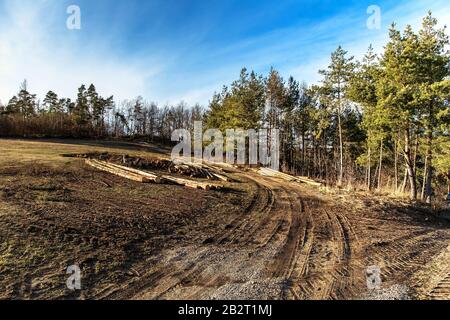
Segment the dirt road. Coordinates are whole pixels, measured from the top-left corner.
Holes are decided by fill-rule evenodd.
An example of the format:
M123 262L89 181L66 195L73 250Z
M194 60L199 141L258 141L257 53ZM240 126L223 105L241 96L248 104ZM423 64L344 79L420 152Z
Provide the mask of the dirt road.
M0 142L8 153L0 167L0 299L380 299L450 299L449 277L450 271L450 223L400 200L356 194L329 194L307 186L237 170L229 174L236 180L221 191L194 190L172 185L144 185L89 168L77 159L61 159L58 154L70 152L87 152L85 146ZM82 268L82 291L73 292L66 289L66 268L74 263ZM368 290L366 270L370 265L381 269L381 290ZM22 154L21 162L16 161L16 154ZM97 147L89 147L91 151L103 151ZM23 159L23 150L27 150L27 160Z
M252 174L245 174L245 178L255 184L257 191L251 203L242 214L231 221L213 237L207 239L201 244L170 250L162 254L163 258L160 263L137 279L125 284L114 293L108 294L104 298L137 299L344 299L375 298L367 295L366 268L370 265L380 265L385 289L398 283L407 284L410 276L445 248L450 241L449 228L437 229L432 224L429 228L422 226L404 226L401 219L375 218L359 215L357 211L345 210L352 208L334 204L317 196L317 192L298 185L271 178L265 178ZM436 289L431 290L429 298L449 299L448 278L444 278L435 288L445 287L436 295ZM410 287L404 291L391 293L389 298L400 299L410 298ZM374 241L367 241L366 235L369 231ZM379 240L373 234L378 232L380 236ZM392 234L392 238L385 238L388 233Z

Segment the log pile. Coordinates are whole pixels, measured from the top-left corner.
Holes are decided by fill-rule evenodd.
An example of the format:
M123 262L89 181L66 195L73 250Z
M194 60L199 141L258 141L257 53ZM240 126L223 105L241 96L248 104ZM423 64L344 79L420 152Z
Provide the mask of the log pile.
M190 162L190 159L181 158L176 161L172 161L167 159L157 158L144 158L126 155L105 153L85 153L83 154L62 154L63 157L71 157L87 159L92 159L106 161L111 164L119 164L128 167L145 170L150 170L163 171L172 174L179 174L194 178L199 178L212 180L231 181L224 173L220 166L216 166L212 164L207 164L203 163L199 164Z
M169 181L176 184L184 186L190 188L208 190L214 190L221 189L223 186L208 183L200 182L195 181L166 175L161 176L165 181Z
M167 175L159 175L146 171L139 170L131 168L108 162L90 159L86 159L86 164L95 168L99 170L103 171L131 180L143 183L173 183L191 188L207 190L220 189L224 187L221 185L195 181L192 180L179 178Z
M303 183L314 186L318 187L322 186L322 183L313 180L306 177L293 176L288 174L283 173L269 168L262 168L257 172L261 175L271 177L275 177L283 179L290 182L294 182Z
M127 179L143 183L147 183L152 181L143 175L137 174L111 165L105 162L101 162L97 160L86 159L86 164L95 168L99 170L107 172Z
M101 165L112 167L117 169L120 170L126 171L132 174L137 174L135 175L143 176L146 180L151 182L158 183L158 184L162 182L162 178L157 175L152 173L123 166L112 163L104 162L102 162L94 160L95 161Z
M171 170L175 169L175 173L181 173L179 174L189 175L192 177L201 177L205 178L209 180L219 180L227 182L231 181L230 177L225 176L223 171L220 167L216 167L203 163L183 162L177 161L174 163L174 167L169 169L169 172L174 172Z

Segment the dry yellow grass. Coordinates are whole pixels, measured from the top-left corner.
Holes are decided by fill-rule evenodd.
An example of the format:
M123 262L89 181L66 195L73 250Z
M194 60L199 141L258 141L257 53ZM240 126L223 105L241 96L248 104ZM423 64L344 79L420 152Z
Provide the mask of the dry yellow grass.
M76 161L76 159L66 158L61 157L61 154L78 154L94 152L98 152L121 153L133 156L150 156L161 157L161 154L156 154L148 151L144 151L145 147L133 149L133 145L122 147L122 143L108 142L97 143L92 141L62 140L55 140L35 141L8 139L0 139L0 166L20 166L26 164L43 164L53 166L58 166Z

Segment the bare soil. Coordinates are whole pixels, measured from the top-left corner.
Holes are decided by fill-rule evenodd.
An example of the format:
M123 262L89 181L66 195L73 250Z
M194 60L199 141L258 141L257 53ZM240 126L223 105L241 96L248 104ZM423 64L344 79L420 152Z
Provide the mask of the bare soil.
M450 223L432 214L427 210L397 199L353 193L330 194L322 190L258 175L251 171L236 169L228 173L235 179L220 191L195 190L173 185L140 184L87 167L81 159L59 157L65 153L124 153L145 158L159 156L159 149L125 144L51 141L43 142L0 140L0 299L377 299L450 299ZM66 288L67 267L75 264L82 268L82 290L73 292ZM373 265L381 267L382 289L375 291L367 290L366 268Z

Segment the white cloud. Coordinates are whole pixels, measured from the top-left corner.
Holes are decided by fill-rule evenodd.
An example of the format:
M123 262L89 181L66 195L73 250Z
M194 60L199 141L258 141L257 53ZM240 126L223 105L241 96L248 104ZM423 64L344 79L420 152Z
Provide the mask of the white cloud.
M388 31L392 22L396 23L398 29L403 30L408 23L416 30L420 29L422 20L426 15L429 9L433 12L433 16L437 18L440 26L441 27L450 21L450 2L438 0L432 2L420 0L406 4L402 4L391 10L384 11L382 6L382 29L378 30L370 30L364 27L367 25L360 23L361 18L354 15L349 15L337 17L329 21L322 23L318 29L323 31L328 28L328 32L336 37L333 42L340 44L351 55L360 58L364 55L371 43L376 53L381 54L385 45L388 40ZM296 66L292 66L286 70L299 80L303 80L310 84L317 83L321 78L317 71L326 68L330 61L331 51L327 52L323 50L330 42L321 43L322 49L316 54ZM362 16L367 12L361 12ZM362 17L365 18L370 16L368 15ZM313 32L310 36L314 36Z
M87 85L94 83L101 94L106 96L113 95L119 100L137 96L143 94L150 85L154 76L160 72L161 64L152 63L152 69L148 68L148 60L133 61L129 59L122 59L111 52L110 48L102 47L98 44L84 44L79 42L77 33L86 31L67 30L63 19L56 19L62 22L57 35L50 32L54 29L55 19L51 19L44 2L38 2L6 1L5 6L8 19L0 23L0 98L4 103L16 93L21 82L27 78L30 91L42 98L49 89L53 90L61 96L74 98L78 87L83 83ZM60 15L66 15L65 9Z
M198 102L205 104L211 99L213 93L237 78L241 67L245 66L258 72L267 72L270 65L279 69L285 77L292 75L298 80L311 84L321 80L317 70L327 67L331 52L340 44L351 54L359 58L372 42L376 51L380 52L387 39L389 23L396 21L402 30L407 22L417 29L429 8L442 24L450 21L450 2L442 0L402 2L390 11L385 11L382 5L382 30L367 30L365 20L369 17L365 10L345 12L328 20L313 24L302 24L283 29L277 29L258 36L245 39L218 48L211 44L194 41L196 46L182 47L187 43L174 43L170 51L156 48L149 50L144 46L140 52L124 57L112 46L115 37L124 38L118 24L112 23L111 31L97 39L89 37L89 30L83 28L79 31L68 31L65 26L66 10L55 7L54 2L46 0L8 0L3 3L7 15L0 20L0 100L4 103L17 92L19 84L26 78L31 91L41 98L50 88L60 95L74 98L79 85L94 83L103 96L114 95L117 100L128 99L141 95L152 100L174 103L183 100L190 104ZM198 30L202 35L205 30Z

